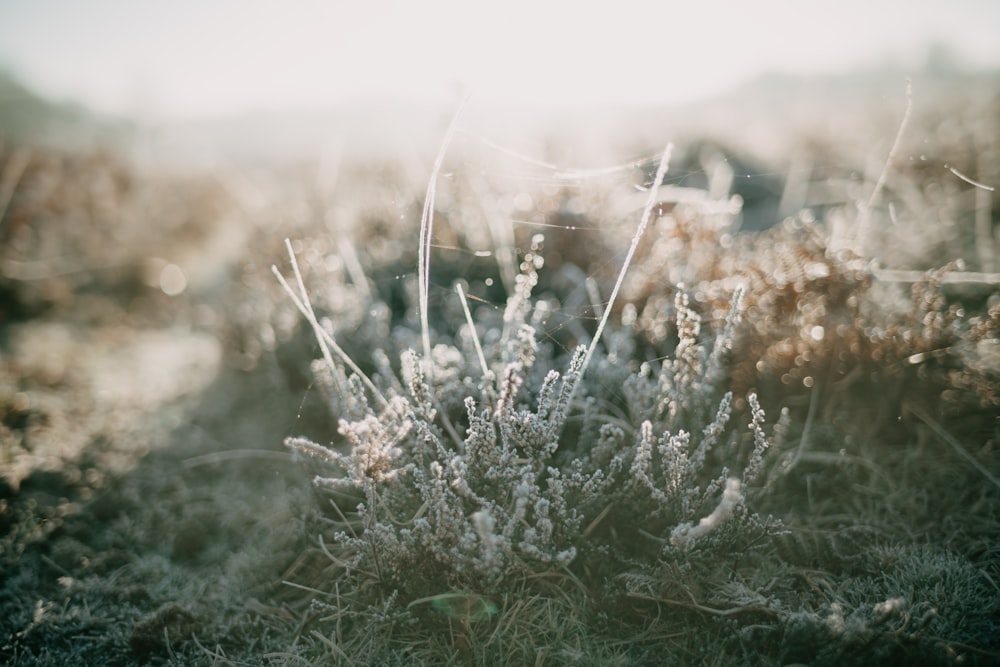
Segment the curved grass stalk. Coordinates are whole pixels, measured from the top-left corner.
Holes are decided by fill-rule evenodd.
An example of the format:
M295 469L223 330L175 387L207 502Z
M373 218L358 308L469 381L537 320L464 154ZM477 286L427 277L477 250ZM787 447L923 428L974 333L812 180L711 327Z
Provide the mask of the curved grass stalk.
M639 226L634 235L629 249L597 329L585 356L580 372L581 377L585 372L600 340L609 318L628 269L638 246L639 242L647 227L655 204L659 187L667 173L674 144L668 142L662 155L653 184L650 188L647 200Z
M311 325L325 361L338 385L338 390L345 396L348 388L342 386L339 372L332 357L331 350L359 377L382 407L388 406L388 402L383 395L368 377L336 342L332 336L321 326L316 317L313 309L290 241L285 238L285 242L301 297L298 296L276 266L272 265L272 272L276 277L297 308Z
M430 264L430 254L437 180L441 169L444 157L454 135L455 129L468 97L466 96L459 105L447 129L433 166L425 198L421 219L418 254L418 284L421 333L427 377L432 377L431 352L428 311Z

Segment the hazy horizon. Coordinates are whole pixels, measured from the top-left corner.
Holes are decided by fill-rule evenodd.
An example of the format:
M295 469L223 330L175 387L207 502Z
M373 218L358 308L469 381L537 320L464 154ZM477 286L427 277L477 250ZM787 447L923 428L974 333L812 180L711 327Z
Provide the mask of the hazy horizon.
M762 0L751 7L715 2L689 4L630 2L603 11L558 1L535 6L525 0L490 6L447 0L418 5L383 1L365 5L307 0L277 9L267 3L226 0L210 3L133 4L122 0L103 0L80 5L43 1L0 4L0 62L38 92L50 98L77 102L99 112L174 121L211 119L244 113L316 111L364 101L400 100L437 105L453 104L463 90L484 106L550 108L680 104L716 95L764 73L831 74L888 66L918 68L934 55L974 69L1000 66L1000 42L991 26L1000 25L1000 4L973 0L912 6L896 0L872 6L852 0L831 5L804 5L780 0Z

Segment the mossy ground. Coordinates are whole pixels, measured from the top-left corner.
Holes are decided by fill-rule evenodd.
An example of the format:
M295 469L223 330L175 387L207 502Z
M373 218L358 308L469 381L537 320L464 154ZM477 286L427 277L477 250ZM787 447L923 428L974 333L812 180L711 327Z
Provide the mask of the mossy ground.
M899 118L862 97L845 101L846 115L816 103L794 123L759 131L779 143L740 137L752 156L810 159L826 197L815 209L828 217L822 243L807 234L810 223L722 238L679 210L651 228L625 293L637 306L637 354L669 355L676 339L656 307L683 281L710 329L732 274L747 282L750 325L734 347L730 381L737 394L758 390L771 417L787 406L792 417L783 445L772 452L754 511L781 519L786 530L763 549L665 566L657 583L631 582L631 596L604 597L563 571L515 582L481 621L432 603L347 614L332 585L343 575L318 541L331 524L329 498L312 489L312 472L294 461L281 442L292 434L330 443L338 427L310 370L318 349L266 268L283 261L281 237L295 237L308 282L347 351L365 366L372 342L416 318L412 287L423 186L393 165L344 165L337 213L358 220L347 246L324 229L318 203L285 174L273 199L253 209L230 188L205 185L206 180L140 172L112 154L78 155L29 143L0 152L13 195L0 220L0 575L0 658L10 665L295 664L995 664L1000 661L1000 428L997 283L981 276L968 285L931 285L932 297L908 296L908 285L873 285L864 266L828 248L847 209L872 186L862 136L881 137L883 161ZM469 179L458 167L440 200L431 305L436 317L454 317L451 283L462 277L483 309L503 308L495 260L474 252L499 245L487 219L505 212L551 224L538 291L560 295L562 305L542 337L560 358L596 325L590 299L571 294L589 275L606 296L639 214L601 228L621 210L611 187L542 184L527 201L508 191L485 195L473 156ZM995 186L1000 153L996 80L949 86L953 99L918 105L889 185L894 229L869 246L890 269L928 270L958 259L995 281L996 263L976 236L977 192L941 165ZM161 288L166 263L176 263L189 279L185 292L170 298ZM523 252L536 228L524 227L507 240ZM677 164L696 188L697 166ZM355 256L368 276L364 286L352 263ZM986 226L997 229L995 198Z

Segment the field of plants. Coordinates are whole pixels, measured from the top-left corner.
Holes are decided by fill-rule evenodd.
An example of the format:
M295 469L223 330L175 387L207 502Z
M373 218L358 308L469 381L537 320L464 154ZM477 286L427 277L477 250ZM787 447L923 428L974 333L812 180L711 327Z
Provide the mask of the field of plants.
M873 665L987 665L1000 663L1000 111L1000 79L994 74L926 72L910 81L889 75L813 80L770 78L716 101L669 112L638 112L590 127L580 118L520 140L487 136L458 114L436 126L435 153L347 151L295 161L259 159L186 167L136 158L121 130L37 99L21 89L0 112L0 662L12 665ZM101 141L68 140L82 125Z

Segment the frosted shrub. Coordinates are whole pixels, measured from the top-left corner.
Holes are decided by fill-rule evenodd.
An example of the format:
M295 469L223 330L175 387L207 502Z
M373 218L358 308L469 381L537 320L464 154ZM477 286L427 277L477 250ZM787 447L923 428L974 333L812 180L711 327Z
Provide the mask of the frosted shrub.
M734 397L717 391L739 310L740 296L713 346L703 340L700 321L682 292L676 299L674 316L679 342L672 358L640 363L621 354L632 352L630 326L620 323L605 339L616 360L597 351L586 374L587 349L584 345L556 360L561 370L535 367L551 353L537 342L537 321L546 303L531 298L542 265L539 237L527 254L497 331L485 331L483 346L474 326L465 326L466 343L434 345L430 360L408 348L400 353L396 373L386 350L373 353L376 372L369 380L355 366L353 375L330 352L317 371L340 415L340 441L327 446L296 437L286 443L295 452L324 462L329 471L315 479L316 485L335 494L337 507L343 507L330 553L352 585L338 584L341 595L353 589L357 605L376 604L392 595L401 605L455 591L498 596L540 573L562 573L613 595L632 591L615 578L629 571L648 571L654 580L660 563L678 559L705 544L712 548L753 542L771 525L746 509L745 494L761 470L769 441L763 430L764 414L751 394L753 450L742 476L714 463L724 458L735 463L739 438L729 427ZM459 347L478 350L475 355L461 354Z

